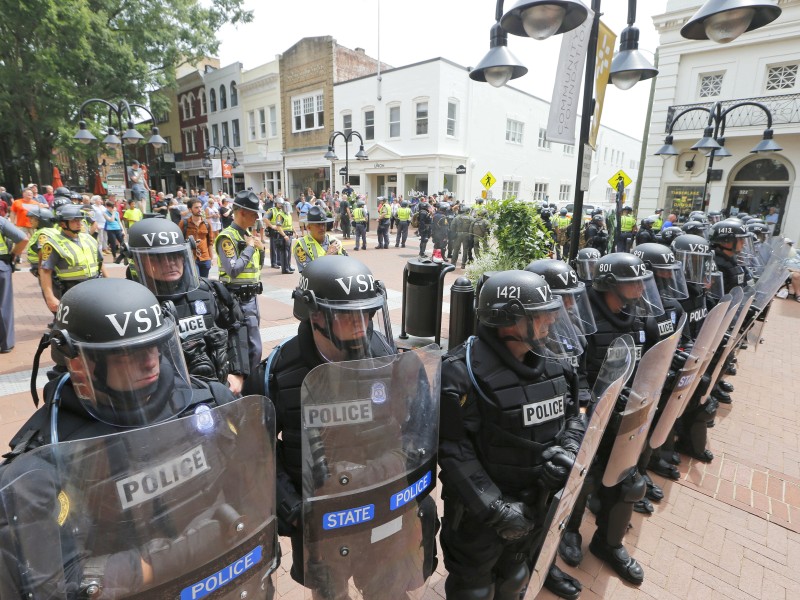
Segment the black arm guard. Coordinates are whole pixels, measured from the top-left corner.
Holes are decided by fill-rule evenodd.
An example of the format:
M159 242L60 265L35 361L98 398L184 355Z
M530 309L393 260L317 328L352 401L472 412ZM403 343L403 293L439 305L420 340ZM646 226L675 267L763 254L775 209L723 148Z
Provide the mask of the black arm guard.
M224 285L219 281L206 280L216 300L217 315L215 321L218 326L228 331L227 342L227 357L228 363L227 372L245 377L249 376L249 364L247 338L247 331L244 325L244 316L238 302Z
M299 519L302 507L302 497L296 489L284 467L278 462L277 464L276 485L277 515L280 535L288 535L297 528L294 523Z
M204 338L198 337L188 339L182 341L182 348L189 373L194 376L209 379L215 379L218 375L209 355L206 350L206 342Z
M222 329L216 327L207 331L204 336L207 352L210 356L216 370L216 378L221 382L226 382L229 371L229 364L227 348L228 346L228 332Z
M580 446L585 433L586 425L581 415L576 415L566 419L565 427L558 441L560 446L569 452L576 454Z

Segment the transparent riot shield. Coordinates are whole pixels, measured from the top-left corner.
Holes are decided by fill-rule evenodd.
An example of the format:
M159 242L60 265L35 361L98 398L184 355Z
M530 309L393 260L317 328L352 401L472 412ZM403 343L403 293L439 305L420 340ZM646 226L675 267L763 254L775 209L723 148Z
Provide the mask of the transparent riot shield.
M620 391L633 372L635 365L634 344L631 336L625 335L614 341L608 350L593 389L595 405L574 464L571 470L565 487L556 494L550 505L544 524L542 543L532 571L532 576L524 596L525 600L533 600L542 588L557 551L562 532L570 516L584 482L585 476L593 460Z
M700 402L704 405L707 402L711 392L716 384L729 355L734 349L738 343L740 331L755 297L751 289L743 291L743 296L737 308L732 302L729 311L735 309L735 315L731 323L729 330L724 334L718 354L715 358L716 362L712 363L713 368L709 377L709 384L707 392Z
M273 404L261 396L249 396L219 407L198 406L194 414L154 426L112 435L45 446L17 457L0 471L0 546L2 550L0 593L4 599L29 597L38 599L93 598L136 599L271 598L274 592L272 574L277 565L277 526L275 516L275 426Z
M621 482L632 467L636 465L643 448L674 353L686 322L685 313L679 322L675 332L669 337L659 342L646 352L639 363L634 380L628 392L628 398L602 480L604 486L611 487Z
M784 283L789 274L786 263L791 247L787 244L785 244L774 251L755 285L755 297L753 301L753 307L759 311L763 311Z
M306 375L301 394L303 465L303 519L304 555L293 560L303 560L306 595L324 599L355 598L390 600L397 598L421 598L433 566L433 550L435 546L436 504L431 494L436 484L441 356L438 346L433 346L387 357L321 365Z
M725 319L727 311L731 301L731 295L726 295L721 300L707 315L697 336L691 348L688 352L684 365L676 375L674 379L674 385L668 398L665 402L657 423L653 429L648 443L652 449L658 448L664 444L670 431L678 417L683 413L687 404L700 382L704 369L716 347L713 343L720 329L726 331L729 324ZM729 318L734 318L732 313Z

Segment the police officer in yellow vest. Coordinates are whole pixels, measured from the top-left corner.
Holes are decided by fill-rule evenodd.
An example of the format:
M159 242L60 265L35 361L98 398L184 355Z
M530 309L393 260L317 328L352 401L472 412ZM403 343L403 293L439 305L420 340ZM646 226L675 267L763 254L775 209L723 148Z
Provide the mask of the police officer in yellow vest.
M15 344L14 317L13 274L15 263L20 254L24 251L28 238L27 234L21 229L12 224L7 218L0 216L0 355L10 352Z
M356 207L352 211L353 221L355 225L355 246L354 250L359 250L359 243L361 243L361 249L366 251L366 237L367 215L364 207L365 203L363 199L359 199L356 203Z
M389 232L391 223L392 213L391 205L387 198L380 196L378 198L378 221L377 232L378 244L375 249L388 249L389 243Z
M221 230L215 241L219 271L219 279L238 300L245 318L248 341L248 354L251 367L250 373L254 373L261 359L262 345L259 328L260 314L257 300L262 290L260 278L264 257L264 245L259 236L253 235L251 229L260 215L260 205L258 196L250 190L243 190L236 194L233 204L233 221L231 225Z
M39 267L39 278L43 295L49 310L55 314L62 294L79 283L102 276L107 276L103 262L103 257L96 240L83 230L84 224L84 215L79 205L71 204L59 207L56 212L56 217L59 227L57 231L48 230L46 237L41 243Z
M333 218L327 216L324 210L318 206L313 206L308 211L305 218L300 220L307 226L307 233L293 242L292 251L298 266L298 270L302 273L305 267L312 261L324 255L346 254L343 249L341 242L336 237L330 236L327 232L327 224L333 222Z
M408 201L404 200L400 202L400 206L397 210L397 216L398 228L396 236L396 242L395 247L401 246L405 247L408 235L408 231L411 219L412 212L410 207Z
M34 207L27 212L28 216L31 221L31 225L34 232L27 247L27 257L30 264L30 270L31 274L38 278L39 253L43 244L47 239L48 234L55 235L59 231L53 227L53 223L55 216L51 210L43 207Z
M276 207L277 212L273 212L275 229L278 235L278 253L282 274L290 274L295 271L291 266L291 256L292 238L294 235L292 215L293 211L291 203L286 201L276 203Z
M569 216L566 208L561 208L557 217L556 215L553 221L556 237L556 258L560 259L563 255L564 249L569 243L569 232L572 220Z
M629 206L623 206L621 210L622 214L620 218L620 236L617 241L616 252L627 252L632 244L633 239L636 228L636 220L632 215L632 208Z
M663 221L662 216L664 208L659 208L655 210L655 215L651 217L653 220L653 232L660 232L663 225Z

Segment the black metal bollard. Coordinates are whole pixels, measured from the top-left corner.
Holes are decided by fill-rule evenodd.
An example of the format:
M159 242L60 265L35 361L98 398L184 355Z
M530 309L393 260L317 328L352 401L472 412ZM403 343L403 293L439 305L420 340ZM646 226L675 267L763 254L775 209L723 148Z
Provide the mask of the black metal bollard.
M451 287L450 304L450 312L448 345L451 349L465 341L468 337L474 333L475 317L475 290L469 279L465 277L458 277Z

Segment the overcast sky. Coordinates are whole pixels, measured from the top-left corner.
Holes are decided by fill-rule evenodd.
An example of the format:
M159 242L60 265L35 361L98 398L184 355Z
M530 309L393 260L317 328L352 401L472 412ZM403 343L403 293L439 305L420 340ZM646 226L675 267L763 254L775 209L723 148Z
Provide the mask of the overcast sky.
M489 31L494 22L495 1L489 0L245 0L245 7L254 12L253 22L237 28L226 26L220 31L221 45L219 55L222 67L239 60L247 70L270 61L304 37L331 35L341 45L351 48L361 47L371 56L397 67L437 57L443 57L463 66L475 66L489 50ZM525 76L512 81L511 85L549 101L551 97L562 36L541 41L509 35L509 48L529 70ZM641 140L647 110L650 82L643 82L624 92L610 85L606 95L602 123ZM640 47L651 60L659 40L651 16L664 13L667 0L639 0L636 24L640 31ZM619 35L626 24L628 2L624 0L605 0L602 4L603 22ZM506 9L514 4L514 0L505 0ZM584 4L591 6L590 0L584 0Z

